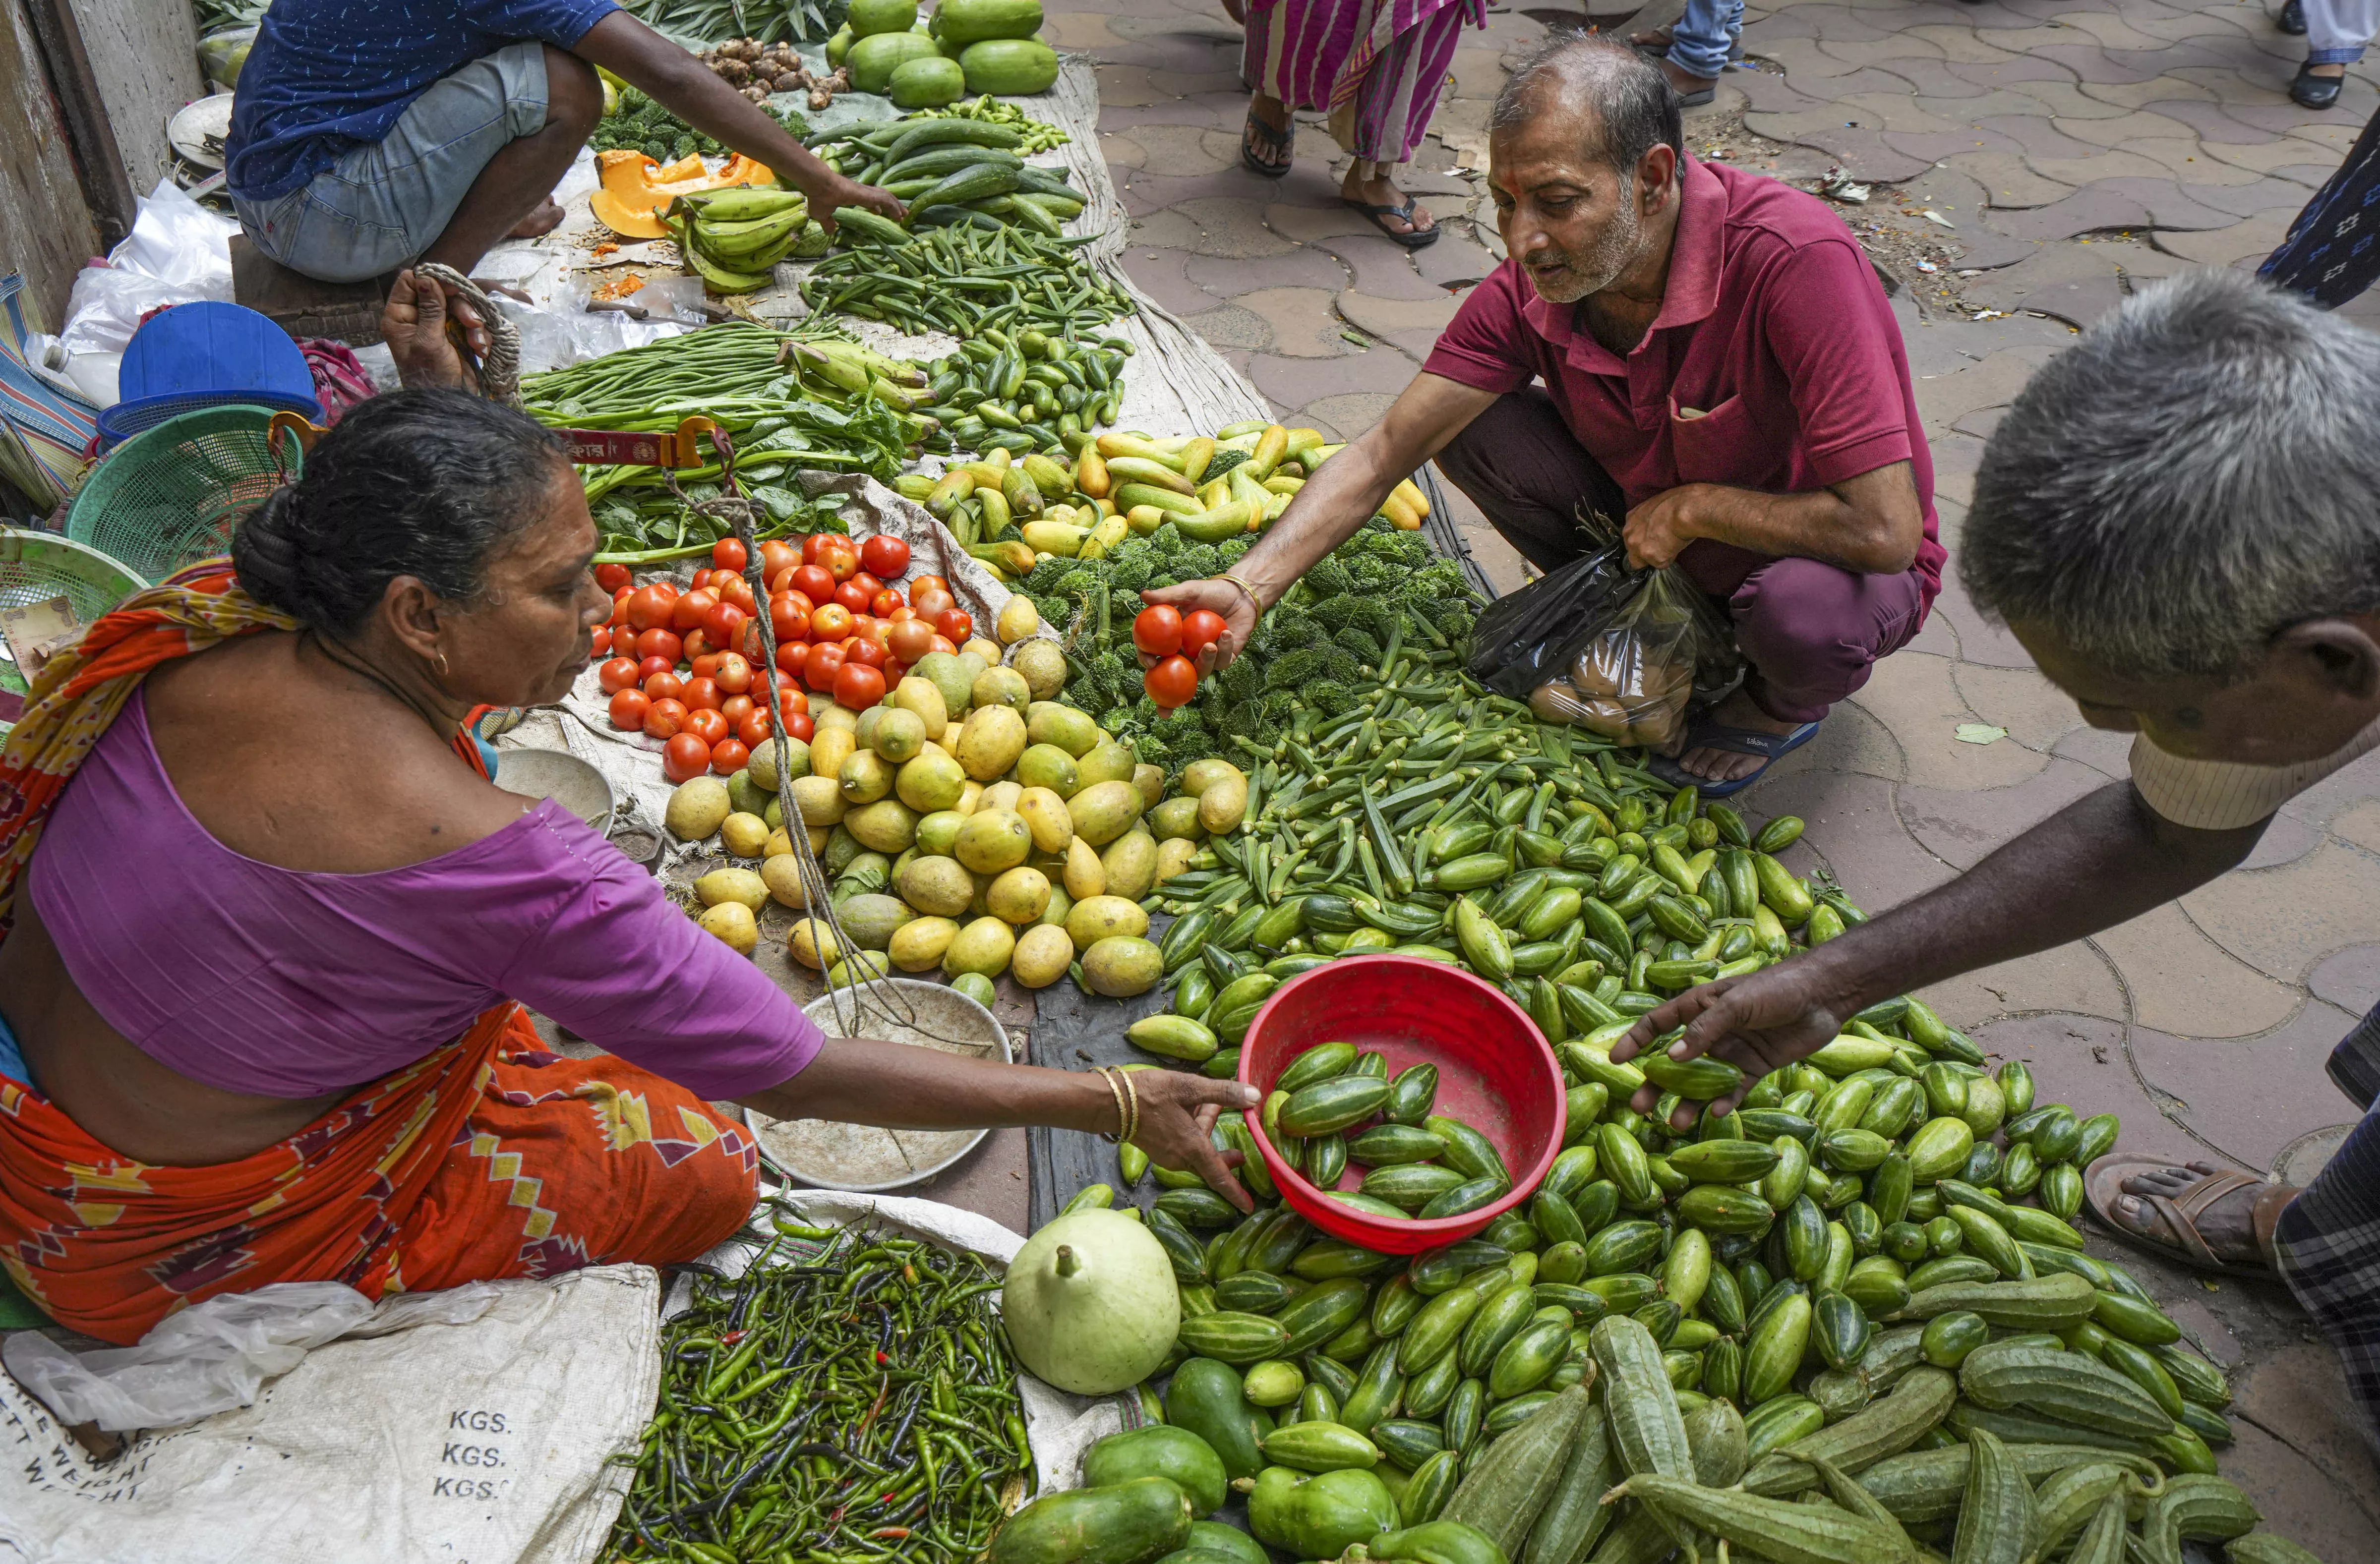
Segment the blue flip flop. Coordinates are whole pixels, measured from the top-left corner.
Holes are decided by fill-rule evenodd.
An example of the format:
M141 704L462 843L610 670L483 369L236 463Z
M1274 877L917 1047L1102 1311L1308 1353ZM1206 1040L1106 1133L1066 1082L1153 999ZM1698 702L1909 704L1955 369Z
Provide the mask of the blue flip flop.
M1714 782L1687 772L1665 756L1648 757L1647 767L1653 774L1673 786L1695 785L1704 798L1724 798L1751 786L1778 759L1808 741L1818 731L1818 722L1806 722L1782 736L1729 726L1698 716L1690 725L1684 749L1706 748L1766 758L1763 765L1749 775L1729 782Z

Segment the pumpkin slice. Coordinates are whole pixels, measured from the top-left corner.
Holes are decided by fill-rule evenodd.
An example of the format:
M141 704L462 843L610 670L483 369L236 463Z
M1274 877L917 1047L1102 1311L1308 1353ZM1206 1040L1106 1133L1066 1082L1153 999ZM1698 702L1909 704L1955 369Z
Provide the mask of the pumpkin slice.
M738 153L716 174L708 173L698 157L685 158L663 168L641 152L621 149L598 154L601 186L590 198L590 207L597 219L617 234L633 238L659 238L668 234L660 215L678 196L770 182L774 176L767 166Z

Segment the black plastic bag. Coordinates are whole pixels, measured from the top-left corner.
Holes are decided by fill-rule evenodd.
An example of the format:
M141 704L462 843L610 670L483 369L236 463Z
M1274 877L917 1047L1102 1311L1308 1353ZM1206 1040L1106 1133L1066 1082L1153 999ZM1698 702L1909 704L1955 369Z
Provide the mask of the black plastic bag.
M1468 670L1485 685L1513 699L1526 700L1535 689L1567 668L1582 625L1602 613L1608 604L1633 592L1637 574L1627 566L1624 546L1615 544L1591 552L1535 582L1489 602L1477 615L1468 651Z
M1741 666L1730 628L1706 599L1675 566L1631 570L1617 524L1600 513L1581 513L1581 528L1600 546L1534 584L1490 604L1477 619L1467 666L1490 689L1528 703L1541 721L1578 724L1616 742L1673 752L1684 736L1687 705L1697 693L1709 697L1733 684Z

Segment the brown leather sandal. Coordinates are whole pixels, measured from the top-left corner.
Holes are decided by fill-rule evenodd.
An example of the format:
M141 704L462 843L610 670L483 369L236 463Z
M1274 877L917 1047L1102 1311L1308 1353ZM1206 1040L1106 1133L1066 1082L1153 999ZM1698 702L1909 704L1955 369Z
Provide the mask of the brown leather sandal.
M2194 1218L2221 1198L2243 1187L2261 1187L2251 1214L2252 1238L2261 1255L2271 1255L2273 1231L2281 1212L2299 1192L2294 1186L2272 1183L2239 1170L2205 1171L2212 1165L2178 1163L2168 1158L2112 1152L2091 1162L2084 1174L2084 1204L2092 1218L2113 1237L2140 1250L2209 1273L2272 1279L2276 1274L2270 1264L2242 1266L2220 1259L2197 1230ZM2158 1194L2135 1194L2122 1188L2125 1179L2175 1169L2204 1174L2178 1198ZM2127 1195L2143 1203L2166 1223L2166 1232L2150 1232L2115 1218L2116 1201Z

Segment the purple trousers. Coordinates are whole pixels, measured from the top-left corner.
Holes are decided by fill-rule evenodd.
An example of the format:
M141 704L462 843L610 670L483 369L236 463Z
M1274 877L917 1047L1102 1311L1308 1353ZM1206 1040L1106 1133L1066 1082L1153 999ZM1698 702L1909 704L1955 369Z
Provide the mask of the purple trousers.
M1679 555L1678 567L1729 617L1750 671L1744 689L1755 705L1777 721L1814 722L1866 682L1874 663L1909 642L1923 624L1922 580L1914 569L1892 576L1863 574L1811 558L1770 556L1708 540L1696 540ZM1630 508L1621 488L1575 438L1542 389L1532 387L1500 397L1437 457L1441 471L1477 505L1500 533L1542 571L1549 572L1586 552L1589 541L1576 520L1582 510L1600 511L1619 523Z

